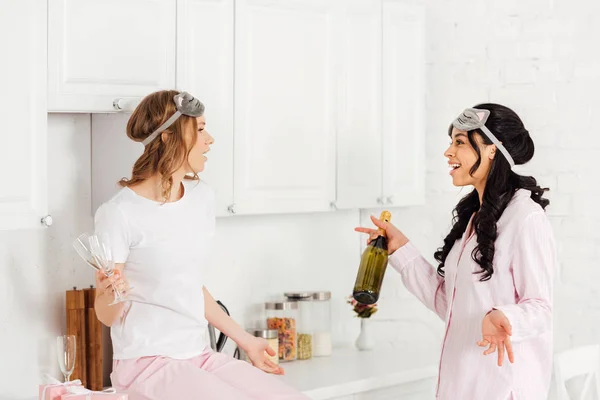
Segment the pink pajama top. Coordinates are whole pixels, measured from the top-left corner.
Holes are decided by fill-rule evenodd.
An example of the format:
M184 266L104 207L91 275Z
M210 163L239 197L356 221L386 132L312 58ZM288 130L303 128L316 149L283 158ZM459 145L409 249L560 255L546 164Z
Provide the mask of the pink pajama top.
M520 188L514 195L497 224L498 235L495 242L494 273L488 281L479 282L480 274L473 274L481 268L470 256L477 244L475 232L471 232L472 218L462 238L457 240L445 262L445 277L440 277L435 269L410 242L390 255L390 265L400 273L405 285L421 302L445 321L445 332L439 364L437 398L447 400L496 400L519 399L534 400L547 398L552 372L552 308L553 282L557 259L552 229L546 214L538 204L531 200L529 191ZM512 340L515 360L513 365L506 358L501 367L497 365L497 353L483 355L485 348L477 346L477 342L482 339L482 321L486 313L493 309L498 309L505 313L512 326Z

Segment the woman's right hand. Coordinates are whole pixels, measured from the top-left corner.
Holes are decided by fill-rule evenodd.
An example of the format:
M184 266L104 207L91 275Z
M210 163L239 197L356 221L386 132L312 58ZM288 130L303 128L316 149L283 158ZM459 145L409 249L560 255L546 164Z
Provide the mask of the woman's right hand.
M96 286L99 290L100 294L107 293L114 297L114 293L115 287L120 291L122 295L126 295L129 289L129 284L127 280L123 275L119 269L115 268L112 276L107 277L104 271L100 270L96 272Z
M387 238L388 246L388 252L390 255L398 249L408 243L408 238L397 228L392 224L388 222L381 221L373 216L370 216L371 220L378 228L382 228L385 232ZM355 231L369 234L369 238L367 240L367 244L378 237L377 229L366 228L362 227L356 227Z

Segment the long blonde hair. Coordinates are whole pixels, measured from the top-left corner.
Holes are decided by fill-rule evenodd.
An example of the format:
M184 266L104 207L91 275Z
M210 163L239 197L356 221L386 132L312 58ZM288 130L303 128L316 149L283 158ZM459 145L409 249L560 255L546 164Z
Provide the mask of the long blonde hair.
M144 152L136 161L132 170L132 175L130 179L124 178L119 181L121 187L130 187L140 183L158 173L161 177L161 194L165 202L169 199L173 183L172 175L187 162L189 154L198 137L198 128L196 119L182 114L173 124L164 131L167 135L163 138L162 133L145 147ZM126 131L128 138L140 143L159 127L177 111L173 97L181 92L173 90L164 90L155 92L145 97L135 109L128 121ZM186 145L186 129L190 129L190 123L193 134L191 143ZM192 177L185 175L185 179L199 179L195 171Z

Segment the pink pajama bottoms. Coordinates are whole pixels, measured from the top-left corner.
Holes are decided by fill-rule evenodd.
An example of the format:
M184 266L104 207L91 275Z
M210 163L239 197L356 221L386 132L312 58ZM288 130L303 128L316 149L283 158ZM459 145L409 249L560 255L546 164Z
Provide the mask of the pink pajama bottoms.
M246 362L235 359L225 354L214 352L208 348L199 356L189 359L181 360L158 356L114 361L111 379L113 387L128 394L129 400L304 400L310 399L282 382L277 376L266 373Z

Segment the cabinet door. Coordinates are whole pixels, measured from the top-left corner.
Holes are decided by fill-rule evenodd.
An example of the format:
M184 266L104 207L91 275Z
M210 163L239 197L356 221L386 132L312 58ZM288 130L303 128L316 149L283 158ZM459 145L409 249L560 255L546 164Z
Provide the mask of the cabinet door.
M342 37L341 41L342 59L339 76L337 152L337 190L336 207L341 208L359 208L376 207L382 195L382 128L381 123L382 97L382 16L381 1L363 0L345 0L343 4Z
M201 100L206 106L207 131L216 139L207 155L208 161L204 170L199 176L215 190L217 207L217 216L229 215L228 208L233 202L233 83L234 29L234 0L179 0L177 22L177 89L187 91Z
M49 89L49 110L83 112L114 111L113 101L122 97L124 106L133 107L143 96L160 89L173 89L175 82L176 0L49 0L48 63Z
M0 187L0 229L29 229L43 226L40 221L47 214L47 158L46 67L46 44L47 32L46 13L47 9L45 0L1 0L0 5L0 53L7 56L0 65L0 87L2 91L0 98L0 113L3 127L0 131L0 171L2 171L2 183Z
M336 76L338 69L336 53L336 26L340 26L337 20L336 2L332 0L240 0L236 2L235 57L235 87L234 196L236 213L308 212L329 210L335 198L335 134Z
M383 193L387 203L396 206L421 204L424 200L425 166L424 160L425 136L424 75L425 71L424 52L424 10L418 5L396 0L383 0L383 156Z

